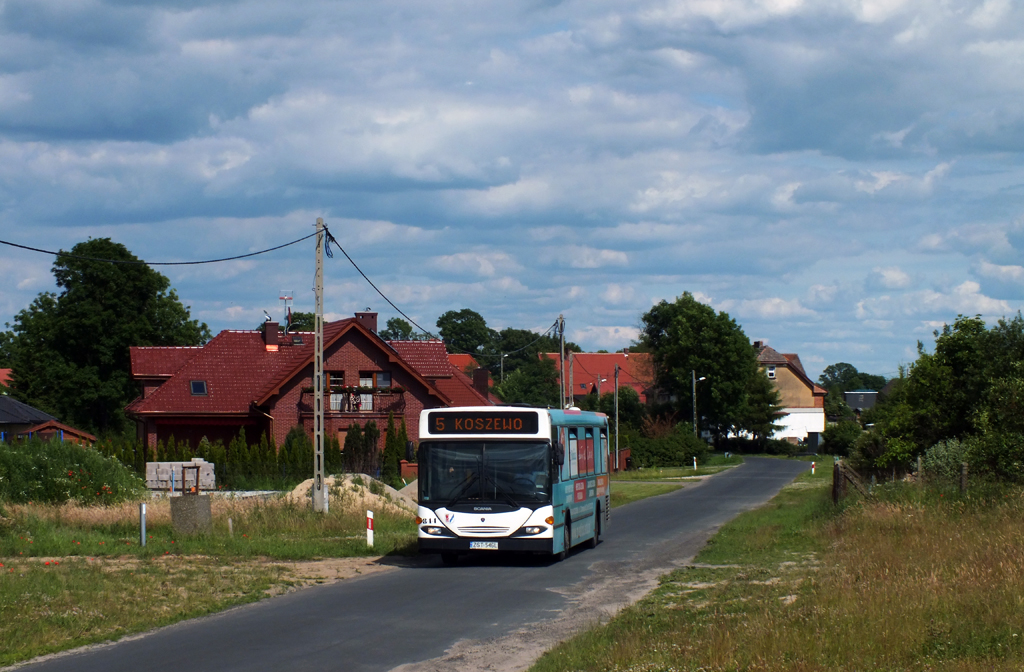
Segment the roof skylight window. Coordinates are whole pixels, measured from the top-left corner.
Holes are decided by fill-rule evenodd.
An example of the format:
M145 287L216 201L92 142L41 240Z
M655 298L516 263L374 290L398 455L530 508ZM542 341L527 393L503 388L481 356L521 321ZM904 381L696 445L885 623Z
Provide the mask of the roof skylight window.
M190 380L191 394L194 396L206 396L208 393L206 380Z

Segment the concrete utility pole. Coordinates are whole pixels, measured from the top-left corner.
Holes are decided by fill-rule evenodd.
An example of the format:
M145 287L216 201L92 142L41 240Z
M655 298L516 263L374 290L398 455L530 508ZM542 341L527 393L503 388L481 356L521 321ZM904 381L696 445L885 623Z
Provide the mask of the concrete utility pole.
M323 218L316 218L316 238L315 305L314 399L314 476L312 488L313 511L327 513L329 506L324 480L324 391L323 336L323 247L325 240Z
M569 407L574 405L575 390L574 383L574 353L570 352L568 355L569 365L568 363L569 377Z
M615 471L619 471L619 397L618 393L619 387L619 367L616 363L614 373L614 388L615 392L614 401L615 429Z

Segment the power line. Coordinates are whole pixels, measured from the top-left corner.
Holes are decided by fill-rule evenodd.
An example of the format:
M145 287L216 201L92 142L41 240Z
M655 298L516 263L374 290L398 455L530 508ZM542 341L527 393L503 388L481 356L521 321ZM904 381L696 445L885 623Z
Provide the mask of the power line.
M324 230L326 235L325 248L329 257L334 257L329 251L328 243L333 243L342 253L355 269L364 279L390 306L424 334L438 340L443 340L421 326L405 313L379 289L361 269L325 226ZM536 343L545 337L557 326L557 321L536 339L530 343L520 348L503 354L512 354L522 351ZM501 357L501 354L486 354L463 351L457 354L467 354L477 357Z
M0 239L0 244L6 245L17 248L67 258L116 264L159 266L197 265L223 262L247 258L278 250L301 242L316 235L316 232L284 244L255 252L223 258L197 261L163 262L154 262L142 260L120 260L91 257L60 251L52 251L23 245Z

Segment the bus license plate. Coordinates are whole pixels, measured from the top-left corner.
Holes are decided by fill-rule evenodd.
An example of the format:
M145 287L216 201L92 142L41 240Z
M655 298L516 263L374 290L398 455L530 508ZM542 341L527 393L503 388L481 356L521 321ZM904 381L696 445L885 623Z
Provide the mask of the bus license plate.
M498 542L494 541L470 541L470 550L498 550Z

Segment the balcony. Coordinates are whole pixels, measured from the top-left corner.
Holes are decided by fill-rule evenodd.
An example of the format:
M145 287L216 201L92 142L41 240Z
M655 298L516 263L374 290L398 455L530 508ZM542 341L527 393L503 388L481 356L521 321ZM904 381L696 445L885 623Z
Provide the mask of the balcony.
M372 414L386 414L393 411L396 415L404 414L405 408L404 391L377 390L373 392L350 392L324 395L325 413L329 415L354 416ZM314 409L314 392L305 390L300 394L299 409L300 413L312 413Z

